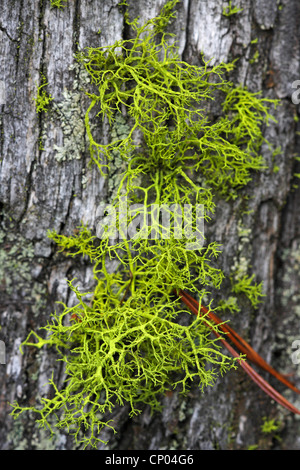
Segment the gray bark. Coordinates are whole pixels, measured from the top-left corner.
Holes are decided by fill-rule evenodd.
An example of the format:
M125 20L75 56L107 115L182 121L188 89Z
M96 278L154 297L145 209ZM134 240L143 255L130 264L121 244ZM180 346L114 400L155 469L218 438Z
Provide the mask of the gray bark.
M0 79L5 86L5 104L1 106L0 215L0 338L6 345L6 364L0 364L0 449L74 449L73 441L61 430L51 440L46 432L38 428L32 415L23 415L14 422L8 402L34 403L37 397L51 392L44 386L53 371L56 382L63 384L64 374L62 365L56 362L55 351L26 349L21 356L19 346L31 329L36 330L45 324L57 301L74 302L65 280L76 277L84 290L88 290L92 281L91 267L80 260L71 260L59 255L46 236L48 228L69 234L82 220L94 228L97 205L108 196L109 187L96 168L88 166L89 158L84 122L87 101L82 90L89 86L87 77L75 60L74 53L80 49L108 45L130 34L117 0L68 0L65 9L50 8L50 0L0 0ZM247 189L250 213L241 219L240 200L219 203L214 220L208 228L208 234L224 245L220 262L225 273L229 274L236 255L238 263L245 257L258 281L263 281L265 297L257 312L246 305L241 313L230 316L232 326L248 340L267 361L284 373L295 373L296 384L300 385L299 367L291 362L292 342L300 337L299 325L300 309L300 190L294 186L297 181L293 174L300 171L294 158L299 152L299 107L291 101L293 81L300 79L299 61L300 57L300 8L298 0L275 1L271 0L237 0L233 3L244 10L230 17L221 14L227 3L219 0L183 0L178 7L178 15L174 29L182 58L190 63L199 64L201 52L215 63L239 58L233 80L283 102L275 112L277 121L265 129L265 134L275 147L281 146L282 152L274 161L268 148L263 146L262 153L272 169L275 163L279 168L278 172L269 171L256 175ZM245 449L254 444L260 449L300 449L299 420L267 397L239 370L232 371L203 393L192 387L187 398L175 394L163 398L164 411L151 416L148 407L137 417L129 419L126 407L115 410L116 435L109 435L109 449ZM130 0L130 18L138 16L144 20L156 16L165 0ZM41 73L45 74L53 100L48 113L36 114L34 99L41 80ZM279 438L261 432L264 417L280 420ZM270 379L273 385L300 408L300 399ZM239 236L238 223L250 230L247 237ZM100 139L109 137L104 126L96 130ZM219 294L220 298L227 293L226 282Z

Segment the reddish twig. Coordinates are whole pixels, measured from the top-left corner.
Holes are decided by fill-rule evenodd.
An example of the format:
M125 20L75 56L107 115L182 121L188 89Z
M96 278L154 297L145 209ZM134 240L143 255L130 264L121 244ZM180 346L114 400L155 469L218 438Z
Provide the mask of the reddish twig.
M223 323L221 319L213 312L201 305L191 296L187 293L181 290L178 290L177 294L194 315L207 315L227 336L235 345L238 349L240 353L245 354L247 359L274 376L288 387L299 394L300 390L297 388L284 376L271 367L256 351L228 325ZM243 359L239 359L238 361L240 365L244 370L259 387L273 399L286 408L296 414L300 414L300 411L296 408L278 392L266 381ZM233 357L240 358L240 354L207 322L206 322L215 335L219 338L224 347L228 350Z

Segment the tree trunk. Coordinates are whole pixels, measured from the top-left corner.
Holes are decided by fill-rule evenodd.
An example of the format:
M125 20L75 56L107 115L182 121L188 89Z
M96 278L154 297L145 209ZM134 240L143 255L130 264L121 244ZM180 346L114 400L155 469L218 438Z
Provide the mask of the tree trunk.
M53 350L28 348L21 355L19 347L30 331L44 326L60 300L71 305L74 300L65 280L76 277L85 292L91 287L92 268L80 259L63 257L47 237L48 228L68 235L83 221L94 229L98 204L109 195L110 187L95 166L88 165L90 159L84 117L88 102L83 90L89 89L88 78L73 55L84 48L108 45L131 34L117 0L67 0L64 8L51 7L51 0L0 0L0 107L1 111L0 260L0 339L5 346L5 364L0 364L1 417L0 440L1 449L74 449L74 442L63 429L50 438L45 430L39 429L30 413L12 420L10 403L16 400L25 405L33 404L37 398L51 392L44 384L53 376L57 384L64 382L64 369ZM271 169L256 175L247 188L249 212L241 218L241 200L220 203L207 232L224 245L220 262L225 274L229 274L234 262L240 263L245 258L257 280L264 283L264 299L256 311L246 304L242 312L230 316L231 325L269 362L283 373L294 373L299 386L299 371L291 359L293 341L300 340L299 322L300 310L300 193L294 173L300 172L295 156L299 155L299 107L294 99L292 83L300 77L299 63L300 55L300 6L298 0L237 0L231 3L243 10L228 16L222 13L228 3L217 0L184 0L177 5L178 14L174 30L182 59L199 66L201 52L214 63L237 60L233 81L265 96L281 99L281 105L274 111L277 122L264 129L264 134L281 152L275 157L265 145L261 151ZM274 402L252 383L242 370L231 371L202 393L194 386L185 399L176 393L163 398L164 411L151 415L147 406L138 417L129 418L127 406L115 410L114 416L117 434L103 433L109 440L108 449L246 449L254 445L259 449L300 449L299 420ZM130 19L139 16L141 22L157 15L166 0L129 0ZM35 99L44 75L47 81L47 91L53 97L48 112L36 113ZM280 384L270 379L270 383L300 408L300 398L284 391ZM264 417L280 423L276 432L263 432ZM108 128L104 125L94 131L108 139ZM225 284L219 294L220 298L227 293ZM239 231L241 224L246 232Z

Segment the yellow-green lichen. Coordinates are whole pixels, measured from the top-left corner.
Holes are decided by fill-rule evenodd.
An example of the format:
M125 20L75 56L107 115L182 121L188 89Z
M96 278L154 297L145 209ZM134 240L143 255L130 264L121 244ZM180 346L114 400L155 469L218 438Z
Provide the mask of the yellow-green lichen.
M216 378L235 366L236 362L222 353L218 340L211 337L209 330L201 317L191 318L190 312L182 306L176 294L176 289L189 289L200 301L207 297L211 306L210 291L220 287L225 274L217 263L220 247L218 243L199 244L198 235L204 235L197 223L199 218L209 221L214 212L216 196L229 200L238 197L240 190L250 181L255 170L260 171L266 167L260 153L260 146L264 141L261 126L271 118L267 107L277 103L239 87L235 87L225 78L234 65L220 64L213 67L203 59L202 67L193 66L182 61L174 44L170 46L165 28L172 21L177 0L171 0L166 3L159 16L140 26L137 20L130 22L126 13L125 19L135 32L135 37L104 48L89 48L76 56L89 75L94 88L86 92L90 102L85 117L85 127L89 140L91 157L103 176L118 168L122 173L110 188L111 209L120 215L124 196L128 205L139 204L135 211L125 213L125 228L121 217L107 228L111 234L117 229L120 237L99 237L89 228L81 225L76 233L68 236L51 231L48 236L69 256L83 256L93 264L96 287L88 296L78 288L74 279L67 283L79 302L74 306L63 305L62 314L55 313L45 327L47 336L31 331L24 343L39 348L47 345L55 346L60 359L66 363L66 384L60 391L52 378L49 382L53 389L53 398L41 398L40 406L23 408L15 403L13 413L16 417L24 411L35 410L40 425L52 429L52 416L59 416L55 427L68 429L84 447L102 442L101 431L104 427L113 428L113 423L103 418L117 406L128 404L131 416L140 412L141 405L149 404L153 410L161 408L161 395L172 388L186 394L192 381L202 389L215 383ZM173 203L183 215L185 206L192 208L202 206L201 217L192 209L188 228L196 227L192 247L186 230L180 237L175 229L178 213L169 209ZM166 207L172 223L170 231L155 217L151 226L146 224L146 212L153 204ZM206 106L214 97L216 91L224 95L223 113L211 123L206 115ZM109 122L112 134L109 143L99 142L95 135L95 122L102 126L103 119ZM138 217L140 231L128 239L124 231L136 223ZM108 268L111 259L119 265L117 271ZM196 184L200 174L204 184Z
M51 6L51 8L56 8L61 9L65 8L67 4L66 0L50 0Z
M233 6L231 0L229 0L229 1L228 5L223 8L223 16L227 17L231 17L231 16L236 14L244 10L242 9L244 8L238 8L237 6Z
M48 107L53 98L51 94L47 93L44 89L47 85L45 76L41 73L42 80L42 84L38 87L37 91L37 95L34 99L37 113L43 112L47 112L48 111Z

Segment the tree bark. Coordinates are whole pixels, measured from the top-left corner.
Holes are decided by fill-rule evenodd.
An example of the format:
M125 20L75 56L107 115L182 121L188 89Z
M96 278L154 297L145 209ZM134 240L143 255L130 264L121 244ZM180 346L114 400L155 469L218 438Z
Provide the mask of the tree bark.
M75 449L72 439L62 429L50 438L46 431L38 428L31 414L12 420L10 403L33 404L37 397L52 393L45 384L54 372L54 381L62 385L65 371L53 350L25 348L23 356L18 348L31 329L36 331L47 322L58 301L75 302L65 280L76 277L83 290L88 291L92 282L92 268L80 259L65 259L47 237L47 229L69 234L83 221L94 230L98 204L107 197L111 187L95 166L88 165L90 159L84 117L88 102L84 92L89 86L88 77L75 60L74 53L85 48L109 45L131 34L117 0L67 0L65 8L51 8L50 0L0 0L0 80L5 88L5 103L0 105L1 146L0 225L0 340L5 343L6 363L0 365L0 449ZM241 200L219 203L214 219L207 229L207 235L224 245L220 262L225 274L230 274L233 264L245 258L258 282L263 281L265 298L256 311L246 304L242 312L230 316L231 325L274 367L285 373L294 373L295 385L300 385L299 366L291 361L293 340L299 340L300 294L300 193L294 173L300 172L295 156L299 156L299 106L292 101L292 83L300 78L299 62L300 56L300 6L298 0L237 0L231 3L243 10L226 17L222 9L229 3L218 0L184 0L177 7L178 13L174 28L182 60L199 65L201 52L214 63L237 60L233 81L265 96L281 99L281 105L274 111L277 121L264 129L264 135L282 152L274 157L266 145L261 149L270 169L254 176L246 191L249 197L248 212L242 216ZM147 406L137 418L129 418L126 406L115 410L114 416L117 434L104 433L109 439L108 449L246 449L252 446L262 449L300 449L299 420L271 400L247 378L242 370L236 370L217 380L217 384L201 393L193 386L185 399L176 393L163 398L163 412L151 415ZM129 18L140 17L141 22L157 15L166 0L129 0ZM43 74L48 81L47 90L53 98L47 113L36 113L34 100ZM281 422L277 432L268 434L261 430L264 417ZM282 386L270 379L270 383L300 408L300 398L284 391ZM109 130L103 124L93 131L102 139L107 139ZM225 283L218 295L221 299L229 292ZM248 233L246 237L239 230L241 223Z

